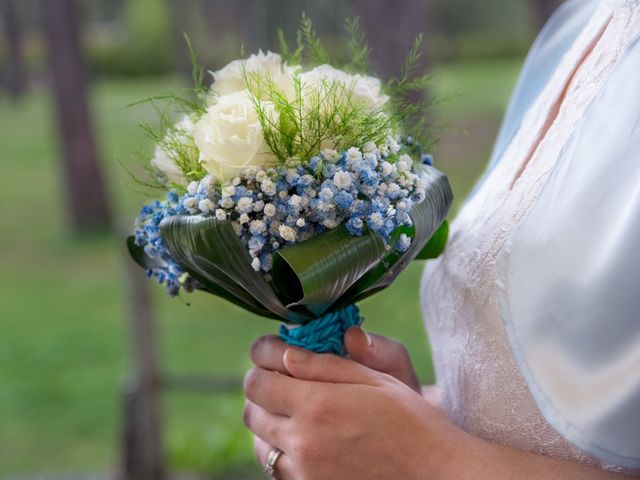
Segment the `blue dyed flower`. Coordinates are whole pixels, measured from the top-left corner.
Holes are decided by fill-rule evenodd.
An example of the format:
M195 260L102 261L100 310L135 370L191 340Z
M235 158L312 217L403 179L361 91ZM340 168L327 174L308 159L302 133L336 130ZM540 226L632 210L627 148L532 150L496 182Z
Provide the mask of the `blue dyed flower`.
M335 203L341 208L345 209L349 209L353 203L354 199L352 195L346 191L342 190L337 193L334 198Z
M401 234L396 244L396 250L403 253L407 251L409 248L411 244L411 238L406 235L405 233Z

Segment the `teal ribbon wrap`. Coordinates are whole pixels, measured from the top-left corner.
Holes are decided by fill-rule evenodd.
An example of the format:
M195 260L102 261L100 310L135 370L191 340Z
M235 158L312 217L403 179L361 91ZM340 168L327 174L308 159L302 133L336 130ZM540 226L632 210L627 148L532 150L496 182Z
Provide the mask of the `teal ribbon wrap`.
M361 325L363 320L358 307L354 303L339 310L325 314L318 318L296 327L281 325L279 333L279 338L290 345L303 348L318 353L333 353L342 356L346 355L344 344L344 334L351 327Z

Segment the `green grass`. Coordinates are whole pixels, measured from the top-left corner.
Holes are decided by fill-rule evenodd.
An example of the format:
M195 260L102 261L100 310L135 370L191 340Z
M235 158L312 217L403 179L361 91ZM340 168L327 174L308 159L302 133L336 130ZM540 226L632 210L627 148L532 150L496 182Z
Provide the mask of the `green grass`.
M120 387L127 378L130 356L123 262L127 260L122 237L71 237L66 227L64 189L60 172L53 116L47 93L39 88L17 105L0 98L0 215L3 221L0 237L0 476L26 473L111 470L118 464L118 438L120 426ZM247 353L250 344L258 335L276 332L277 324L251 315L231 305L204 294L190 296L191 307L166 297L160 288L153 287L159 326L162 369L172 373L225 374L240 378L249 365ZM451 98L452 93L469 92L441 105L438 115L442 122L464 127L444 130L437 154L441 168L449 173L459 200L469 188L486 161L498 119L517 66L515 62L450 66L437 70L436 83L440 96ZM252 461L250 437L241 425L241 395L203 395L172 393L164 397L166 448L175 468L211 472L237 467ZM128 161L139 146L152 150L137 122L154 117L150 107L124 109L127 103L180 86L175 77L153 81L111 81L96 85L92 92L92 109L102 158L117 216L129 224L144 198L135 193L116 159ZM367 328L405 341L423 382L433 382L433 372L418 304L418 287L422 264L412 265L388 291L362 303ZM473 136L474 121L493 126L480 139Z

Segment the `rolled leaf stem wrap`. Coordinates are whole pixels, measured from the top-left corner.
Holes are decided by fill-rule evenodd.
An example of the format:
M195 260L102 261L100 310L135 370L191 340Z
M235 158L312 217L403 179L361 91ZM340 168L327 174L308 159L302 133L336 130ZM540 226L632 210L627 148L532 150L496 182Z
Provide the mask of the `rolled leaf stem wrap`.
M323 315L300 326L293 326L281 325L278 337L290 345L300 347L318 353L332 353L345 356L346 352L344 346L344 334L350 327L362 325L362 320L359 309L354 303L341 309Z

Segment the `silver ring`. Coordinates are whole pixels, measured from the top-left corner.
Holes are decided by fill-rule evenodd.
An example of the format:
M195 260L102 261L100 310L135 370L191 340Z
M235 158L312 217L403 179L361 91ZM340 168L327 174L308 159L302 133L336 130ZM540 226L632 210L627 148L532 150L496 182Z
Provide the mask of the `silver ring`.
M271 450L268 455L266 464L264 466L263 470L268 480L278 480L275 474L275 465L281 454L283 453L281 449L276 448Z

